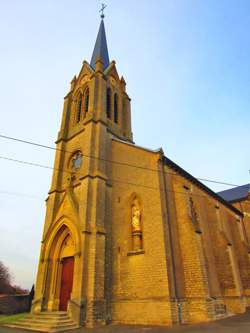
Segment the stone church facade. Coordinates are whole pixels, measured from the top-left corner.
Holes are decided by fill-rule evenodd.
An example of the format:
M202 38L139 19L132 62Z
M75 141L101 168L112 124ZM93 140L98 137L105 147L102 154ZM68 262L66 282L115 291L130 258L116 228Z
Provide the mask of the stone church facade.
M73 78L69 92L65 98L61 126L56 143L57 148L52 183L46 203L47 210L42 240L35 292L32 308L32 313L66 311L76 324L91 327L101 324L113 323L136 324L162 324L167 325L208 321L238 313L243 313L250 304L250 268L249 245L246 226L244 212L211 190L164 155L161 149L153 151L134 144L131 128L131 116L130 101L124 78L119 76L115 61L109 61L104 24L102 19L90 65L85 60L78 76Z

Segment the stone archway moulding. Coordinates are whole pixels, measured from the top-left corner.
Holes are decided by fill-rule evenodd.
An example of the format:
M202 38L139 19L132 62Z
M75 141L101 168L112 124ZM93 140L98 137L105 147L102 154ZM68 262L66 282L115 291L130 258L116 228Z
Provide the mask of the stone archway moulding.
M80 255L81 254L80 243L80 234L76 227L76 225L66 216L62 216L48 231L43 242L44 246L43 247L43 252L41 258L44 260L49 259L50 254L53 243L55 238L64 226L68 229L71 236L75 244L76 252L76 254Z

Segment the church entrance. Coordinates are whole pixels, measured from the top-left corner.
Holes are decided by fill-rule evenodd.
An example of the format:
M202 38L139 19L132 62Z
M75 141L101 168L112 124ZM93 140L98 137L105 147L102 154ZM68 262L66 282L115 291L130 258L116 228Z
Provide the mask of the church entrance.
M65 257L67 258L63 258L62 265L61 283L60 294L60 301L59 310L62 311L67 311L67 307L70 297L72 290L73 282L74 262L74 257Z

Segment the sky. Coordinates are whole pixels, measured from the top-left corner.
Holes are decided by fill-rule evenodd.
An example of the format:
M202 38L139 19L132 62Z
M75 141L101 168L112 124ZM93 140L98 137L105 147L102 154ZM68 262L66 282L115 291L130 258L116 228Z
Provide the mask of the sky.
M105 23L110 58L116 61L119 74L124 76L127 83L127 90L132 100L132 127L136 144L155 149L162 147L166 155L194 176L240 185L250 182L249 126L250 120L250 0L128 0L124 1L106 0L107 5ZM99 12L101 0L0 0L0 134L53 146L60 126L63 98L68 93L70 80L79 73L83 60L90 61L100 22ZM35 281L36 272L45 213L45 203L51 180L51 170L20 164L0 158L0 259L9 267L13 277L13 282L29 289ZM0 156L46 165L53 166L54 152L50 150L34 147L0 138ZM216 191L227 189L226 185L205 184Z

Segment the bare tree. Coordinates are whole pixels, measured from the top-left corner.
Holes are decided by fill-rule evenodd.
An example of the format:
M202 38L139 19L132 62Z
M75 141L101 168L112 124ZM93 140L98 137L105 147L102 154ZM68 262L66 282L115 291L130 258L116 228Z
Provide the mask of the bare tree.
M7 294L11 293L12 289L11 282L12 278L10 273L8 267L6 267L0 260L0 294Z
M9 268L3 264L4 263L0 261L0 295L3 294L26 294L30 292L26 289L24 289L18 285L13 285L12 282L12 277L10 273Z

